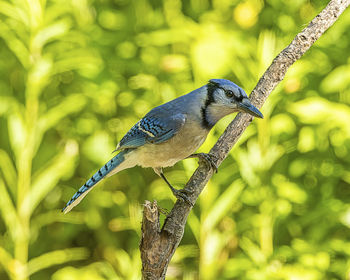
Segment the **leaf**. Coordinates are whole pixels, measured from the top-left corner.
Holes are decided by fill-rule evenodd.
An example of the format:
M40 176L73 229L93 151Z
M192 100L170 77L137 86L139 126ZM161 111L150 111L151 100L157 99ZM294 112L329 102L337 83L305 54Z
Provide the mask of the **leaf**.
M18 230L20 230L19 225L19 223L16 210L9 194L1 177L0 179L0 211L4 221L12 238L13 241L14 239L15 241Z
M14 112L8 116L8 124L9 136L11 147L17 158L19 154L23 149L26 138L27 133L25 128L25 124L22 115L18 112Z
M195 71L199 73L204 77L221 76L225 75L229 70L230 65L228 61L231 61L232 51L229 44L227 44L227 40L228 34L222 30L216 29L212 26L208 26L207 32L203 32L197 39L194 43L192 47L192 51L193 53L192 57L192 61ZM216 50L220 50L219 52Z
M110 136L107 132L99 130L85 140L85 142L82 148L82 153L90 160L95 162L100 165L104 164L105 162L109 160L110 156L110 151L113 150L114 144Z
M188 217L188 224L191 229L194 236L197 242L197 244L200 244L200 222L198 218L193 211L191 211Z
M311 124L319 124L327 126L330 129L336 127L341 127L348 137L350 134L350 127L345 120L350 120L350 110L348 105L332 102L320 97L311 97L295 103L290 106L289 111L296 115L302 123Z
M346 64L338 67L331 71L322 81L320 86L322 90L326 93L339 92L344 90L349 87L350 83L350 67Z
M67 50L62 57L55 62L54 74L62 73L63 72L75 70L79 71L81 75L88 77L93 77L99 73L103 66L103 62L100 57L99 54L87 49L74 49L76 50L69 51Z
M39 31L33 39L32 43L32 47L35 49L41 49L45 44L58 38L67 33L71 25L70 21L65 20L61 20L59 21L54 23L50 25Z
M5 115L14 112L19 112L23 107L15 98L8 96L1 96L0 109L0 116L3 115Z
M133 270L133 266L132 261L129 254L124 250L122 249L116 249L114 253L115 254L114 256L117 261L119 265L120 272L125 276L127 275Z
M70 266L66 266L58 270L53 274L51 275L50 279L53 280L68 280L66 279L73 280L112 280L135 279L141 279L140 275L137 275L140 277L129 278L121 277L117 275L118 269L111 265L114 264L114 260L111 262L102 261L100 262L95 262L91 264L77 268ZM133 272L140 274L140 270L138 267L133 267Z
M19 20L26 26L30 25L29 24L29 20L27 14L19 7L3 1L0 1L0 13L1 13L6 16L17 21L19 21Z
M257 78L262 75L267 68L271 63L274 58L276 50L275 45L276 47L276 36L274 31L268 30L264 30L258 34L260 35L259 36L257 49L257 53L259 64L259 71L253 71L259 75L255 78Z
M266 262L266 258L264 254L263 254L258 246L259 245L257 245L247 237L242 237L239 244L242 249L255 263L260 265Z
M16 192L17 176L15 168L11 159L5 150L0 149L0 168L2 171L3 176L12 195L12 197L16 197Z
M26 11L27 12L29 17L30 17L29 28L30 26L31 30L36 30L39 28L43 21L44 11L46 1L36 0L31 0L29 1L25 1L26 7L27 8Z
M61 178L65 176L73 170L75 165L76 158L78 154L78 144L74 141L68 141L63 152L51 161L47 167L37 176L33 179L33 183L29 195L25 199L21 207L21 212L27 212L29 216L44 198L56 185Z
M27 48L23 42L17 38L16 34L11 30L6 23L2 21L0 25L0 37L2 37L8 46L9 48L16 56L21 63L24 68L28 68L30 65L30 57L29 52Z
M199 256L199 249L197 245L180 245L175 252L173 257L172 260L173 263L178 263L186 259L187 258L194 258Z
M58 250L46 253L38 257L31 259L28 263L28 276L29 276L39 271L52 266L74 261L87 259L89 255L88 249L84 248L69 248L71 249Z
M12 258L12 257L4 248L0 247L0 262L2 265L2 266L9 276L13 275L12 274L12 272L9 268L12 266L10 265L16 261Z
M232 207L232 204L237 201L237 199L244 187L242 180L238 179L231 184L220 196L210 210L204 221L203 228L204 226L204 231L209 231L216 226L219 221L229 212Z
M71 94L71 95L67 97L58 105L52 108L45 114L40 118L39 123L39 127L42 132L44 132L56 125L58 122L69 114L78 112L84 107L86 103L86 99L84 95L80 94Z
M34 98L34 99L38 98L41 94L43 90L48 83L52 73L53 63L52 59L48 56L44 57L41 57L37 59L30 70L28 74L26 89L26 97L29 99Z
M200 246L201 265L200 274L200 279L216 279L215 274L217 274L217 270L220 270L220 263L219 259L226 257L224 256L220 256L221 250L225 245L223 237L218 230L205 231L204 229L202 236Z
M38 122L38 131L36 135L35 141L35 147L34 152L36 152L40 145L42 140L42 138L46 131L55 126L61 119L65 118L69 114L78 112L84 107L86 103L86 99L84 95L80 94L73 94L63 99L64 100L60 104L52 108L42 116L40 118Z
M291 201L292 202L302 204L305 202L308 197L306 192L297 185L296 183L288 181L286 177L280 174L275 173L272 177L272 181L276 188L278 193L279 197L285 198Z

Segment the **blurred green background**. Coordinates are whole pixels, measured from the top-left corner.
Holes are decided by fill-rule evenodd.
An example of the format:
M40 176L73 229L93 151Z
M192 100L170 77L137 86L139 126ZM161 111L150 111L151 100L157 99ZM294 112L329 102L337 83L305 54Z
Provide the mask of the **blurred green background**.
M228 0L47 0L0 0L0 279L66 280L139 279L141 266L139 250L141 213L143 201L156 199L161 207L171 209L174 199L167 187L151 170L136 167L105 180L68 215L63 215L60 210L82 184L103 164L110 159L112 150L127 130L151 108L197 88L211 78L227 78L242 86L249 93L272 60L315 15L326 5L328 1ZM306 279L350 279L350 13L348 9L330 30L289 70L285 79L272 94L262 109L266 119L253 121L205 189L189 217L184 237L168 269L168 279ZM190 159L166 170L167 176L175 186L182 187L196 168L197 161ZM209 150L234 116L228 116L215 127L200 150L205 152Z

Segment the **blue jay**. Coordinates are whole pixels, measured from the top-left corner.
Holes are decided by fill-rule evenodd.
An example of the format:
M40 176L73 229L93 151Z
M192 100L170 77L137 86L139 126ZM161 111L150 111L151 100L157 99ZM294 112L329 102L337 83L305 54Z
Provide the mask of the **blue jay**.
M223 79L212 79L205 85L187 94L155 108L148 113L128 131L118 144L115 151L120 151L91 177L73 196L62 210L66 214L81 201L95 185L103 179L126 169L138 165L142 167L151 167L167 184L175 196L189 202L185 191L173 188L164 175L162 168L172 166L179 161L191 157L198 157L213 168L217 169L214 163L208 154L193 154L203 143L212 127L223 117L234 112L245 112L255 117L263 118L262 113L251 104L245 91L231 81Z

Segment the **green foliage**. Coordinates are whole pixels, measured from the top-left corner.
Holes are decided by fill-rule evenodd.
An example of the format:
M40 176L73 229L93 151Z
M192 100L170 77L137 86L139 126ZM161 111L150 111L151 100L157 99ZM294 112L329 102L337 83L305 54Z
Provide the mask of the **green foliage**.
M110 157L116 143L132 125L150 109L202 85L210 78L229 78L250 91L277 53L326 5L327 1L223 0L182 1L178 0L107 0L103 1L67 0L0 0L0 269L0 278L13 280L139 279L141 263L138 250L142 204L145 199L156 199L162 207L169 209L175 200L162 181L151 170L131 169L105 180L71 213L64 215L59 211L86 179ZM350 128L350 72L348 55L350 47L350 16L347 10L336 24L289 71L287 76L270 97L262 110L266 119L254 121L209 183L189 217L184 238L173 259L168 271L168 279L348 279L350 270L350 170ZM174 185L183 186L197 165L196 160L187 160L165 171ZM210 134L200 151L208 151L233 116L221 121Z

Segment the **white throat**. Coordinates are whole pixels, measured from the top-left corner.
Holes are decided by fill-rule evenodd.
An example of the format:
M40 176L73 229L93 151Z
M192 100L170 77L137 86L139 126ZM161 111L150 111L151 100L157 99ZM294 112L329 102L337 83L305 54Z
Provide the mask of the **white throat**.
M206 117L208 122L210 126L214 126L219 120L229 114L233 113L235 110L226 106L221 106L214 103L213 103L209 105L206 110Z

